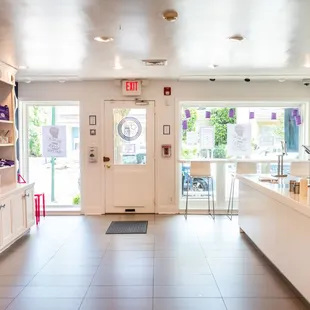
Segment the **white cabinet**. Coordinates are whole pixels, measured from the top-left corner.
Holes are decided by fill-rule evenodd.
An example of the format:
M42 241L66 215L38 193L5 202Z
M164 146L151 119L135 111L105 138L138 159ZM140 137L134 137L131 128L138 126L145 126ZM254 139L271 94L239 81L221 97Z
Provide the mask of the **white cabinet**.
M0 201L0 214L1 232L1 236L0 247L4 247L12 241L14 237L13 225L12 220L12 208L10 198L6 198L6 199Z
M12 196L11 201L12 215L13 231L15 235L19 235L23 233L26 229L26 218L25 214L26 212L24 202L24 192L21 191L16 194Z
M0 253L7 248L27 232L35 223L34 200L34 195L33 184L21 186L20 185L14 190L12 190L4 195L0 195Z
M27 189L24 193L24 206L26 218L26 227L28 228L32 227L35 223L35 219L34 200L34 191L33 187L29 189Z

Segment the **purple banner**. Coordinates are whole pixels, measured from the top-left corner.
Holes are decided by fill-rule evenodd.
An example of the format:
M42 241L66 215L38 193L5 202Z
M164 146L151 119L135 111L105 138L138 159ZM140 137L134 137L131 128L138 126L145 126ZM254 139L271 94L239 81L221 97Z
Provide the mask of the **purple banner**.
M235 110L234 109L230 109L229 112L228 116L230 117L228 118L233 118L235 114Z
M211 112L210 111L206 111L205 116L205 118L210 119L211 117Z
M299 116L298 114L295 118L295 122L297 126L301 125L302 122L300 114Z
M183 130L187 130L188 129L188 125L187 120L183 120L182 125Z
M187 119L191 117L190 109L189 111L188 109L183 112L185 112L185 116Z
M253 112L249 112L249 119L254 119L255 117L255 113Z
M276 120L277 118L277 114L274 112L272 112L271 115L271 120Z
M292 116L295 117L299 114L298 111L298 109L293 109L292 112Z

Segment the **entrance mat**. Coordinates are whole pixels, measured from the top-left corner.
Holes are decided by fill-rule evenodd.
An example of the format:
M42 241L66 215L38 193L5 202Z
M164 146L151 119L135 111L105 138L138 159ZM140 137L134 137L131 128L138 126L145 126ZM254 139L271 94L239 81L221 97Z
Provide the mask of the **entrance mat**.
M145 234L147 233L148 221L112 221L107 231L106 230L106 234Z

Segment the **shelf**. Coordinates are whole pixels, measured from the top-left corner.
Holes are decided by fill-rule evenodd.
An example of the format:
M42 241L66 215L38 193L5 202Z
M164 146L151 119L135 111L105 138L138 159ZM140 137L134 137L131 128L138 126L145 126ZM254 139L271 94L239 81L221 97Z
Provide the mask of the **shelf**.
M14 165L10 166L8 166L0 167L0 170L4 170L13 168L16 166Z
M13 124L13 121L1 120L0 121L0 125L1 123L8 124Z
M3 144L0 143L0 147L10 147L15 145L13 143Z

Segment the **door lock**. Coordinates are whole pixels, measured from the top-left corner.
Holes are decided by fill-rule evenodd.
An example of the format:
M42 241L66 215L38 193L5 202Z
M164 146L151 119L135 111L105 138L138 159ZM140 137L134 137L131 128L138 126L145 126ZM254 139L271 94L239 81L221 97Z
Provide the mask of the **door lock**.
M103 162L109 162L111 160L109 159L111 158L107 157L104 156L103 158Z

